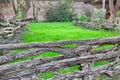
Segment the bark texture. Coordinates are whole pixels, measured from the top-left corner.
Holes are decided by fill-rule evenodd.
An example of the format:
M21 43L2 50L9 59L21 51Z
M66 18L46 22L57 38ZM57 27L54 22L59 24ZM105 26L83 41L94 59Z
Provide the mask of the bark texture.
M19 80L17 79L24 80L42 80L36 77L37 75L50 71L56 71L62 68L65 68L73 66L79 65L79 71L74 72L65 74L65 75L60 74L60 73L55 76L56 77L51 80L71 80L75 79L84 80L94 80L94 76L102 74L108 75L106 76L110 77L115 76L119 74L120 74L120 66L118 66L119 61L120 62L119 58L120 54L120 46L119 48L120 37L116 37L112 38L103 38L99 39L81 40L73 40L67 41L49 42L45 42L41 43L37 42L29 43L9 44L1 44L0 46L0 50L9 50L25 48L29 49L22 52L0 56L0 80ZM17 63L8 64L8 62L15 60L24 58L28 56L32 56L40 54L44 54L46 52L56 52L60 54L62 55L60 55L55 57L47 58L40 57L36 59L32 59L30 60L24 61ZM110 63L98 67L92 68L90 63L98 61L103 61L106 60L112 60L108 62ZM99 50L95 50L96 47L99 47L107 44L114 44L114 46L110 48L106 49ZM77 45L71 48L67 47L64 47L64 46L69 44L75 44Z

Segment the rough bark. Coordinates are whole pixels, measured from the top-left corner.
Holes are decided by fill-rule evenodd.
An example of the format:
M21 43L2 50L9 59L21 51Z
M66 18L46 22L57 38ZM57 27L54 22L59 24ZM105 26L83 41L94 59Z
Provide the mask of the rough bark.
M110 44L119 44L120 42L120 37L115 37L111 38L106 38L96 39L82 40L75 40L65 41L51 42L42 42L44 43L38 42L26 43L12 44L4 44L0 45L0 50L10 50L14 49L27 48L52 48L50 47L55 48L62 48L62 45L70 44L85 45L95 45Z
M88 46L81 46L83 47L79 47L72 49L58 48L43 48L39 49L25 50L27 51L17 53L9 54L1 56L0 57L0 64L3 64L11 61L14 60L27 57L27 56L31 56L44 53L45 52L56 52L65 56L68 57L80 56L82 52L80 51L88 51L86 50L90 47ZM94 54L99 54L108 52L114 50L115 47L114 47L110 49L101 50L97 51L93 51L93 50L89 52L93 55Z
M1 65L0 68L0 74L5 74L11 71L13 72L22 71L22 69L25 69L23 68L27 69L35 66L40 65L54 61L58 61L63 59L67 59L67 58L63 56L58 56L60 57L45 58L33 59L34 60L25 61L13 64L9 64Z
M117 16L117 12L118 12L120 8L120 3L119 5L120 1L120 0L116 0L116 3L114 3L114 0L109 0L109 6L110 10L112 13L112 20L115 22Z
M119 45L113 47L108 49L96 51L92 50L95 47L101 46L104 44L119 44L120 40L120 37L115 37L113 38L108 38L84 40L62 41L54 42L34 43L30 43L10 44L4 44L0 45L0 50L7 50L25 48L33 48L31 51L31 49L26 51L15 54L9 54L1 56L0 57L0 80L14 79L17 78L22 77L27 78L31 78L31 80L34 75L36 76L45 72L49 71L58 70L58 69L67 67L74 66L82 64L86 64L97 61L101 61L111 59L115 59L115 58L120 56L120 54ZM84 71L80 71L72 73L65 75L60 76L62 77L53 78L57 80L58 80L65 77L69 79L74 78L81 78L82 75L85 78L83 79L87 78L86 75L96 74L94 75L101 74L105 74L111 76L112 76L116 75L120 73L120 67L114 68L116 63L117 64L120 61L118 60L116 61L111 63L107 65L104 65L104 70L103 67L98 67L94 69L81 69ZM63 55L61 56L50 58L40 58L22 62L13 64L4 64L6 63L13 60L23 58L28 56L32 56L37 54L41 54L45 52L57 52ZM69 48L65 47L62 46L66 44L76 44L78 45L73 48Z
M3 63L9 62L13 60L14 60L27 57L27 56L31 56L44 53L45 52L57 52L63 55L67 55L66 56L70 55L74 55L73 51L75 50L73 49L74 50L70 49L61 49L57 48L59 49L53 48L42 48L40 49L26 50L27 51L17 53L9 54L1 56L0 57L0 64L5 64Z
M94 74L94 75L99 75L99 74L107 74L110 75L109 72L106 71L108 68L113 67L115 64L119 63L120 60L117 60L106 65L101 66L94 69L91 69L91 70L78 71L78 72L69 73L65 75L62 75L62 76L57 76L56 78L53 78L52 80L69 80L69 79L74 79L74 78L81 78L82 76L86 76L86 75L93 75ZM120 73L120 71L114 71ZM106 71L106 72L105 71Z
M41 65L35 66L31 68L27 69L29 70L19 71L14 73L6 74L6 76L1 76L1 78L18 77L16 76L30 76L36 74L37 75L51 70L55 70L66 67L68 66L68 67L76 65L82 63L88 63L94 61L99 61L109 59L114 58L118 56L120 56L119 52L115 51L117 52L108 53L110 52L103 54L97 54L93 56L94 55L86 56L78 57L74 58L70 58L58 61L56 61L48 63Z

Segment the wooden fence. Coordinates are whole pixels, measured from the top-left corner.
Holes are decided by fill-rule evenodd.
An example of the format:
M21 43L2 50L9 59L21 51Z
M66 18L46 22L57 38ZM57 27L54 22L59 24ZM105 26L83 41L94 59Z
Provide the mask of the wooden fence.
M115 37L113 38L105 38L99 39L81 40L71 40L67 41L49 42L36 42L28 43L10 44L1 44L0 46L0 50L8 50L25 49L25 51L16 53L14 55L13 53L0 56L0 80L45 80L43 79L37 78L38 75L49 71L58 71L59 69L68 67L73 66L79 66L79 71L77 71L65 74L60 74L53 76L55 77L49 80L95 80L95 76L97 76L103 74L107 75L109 79L107 80L112 80L111 77L118 75L119 75L120 71L120 66L118 65L120 62L119 55L120 57L120 48L119 50L120 37ZM9 64L8 62L19 59L24 58L28 56L33 56L39 54L43 54L46 52L57 52L62 55L50 58L41 58L33 59L17 63ZM92 66L92 62L100 61L104 61L105 60L109 60L109 63L104 65L93 68ZM106 49L102 49L98 50L97 48L105 45L112 45L112 47ZM76 45L72 47L66 47L69 45Z
M16 43L20 41L22 34L24 31L26 26L26 22L22 22L21 21L17 22L8 22L7 24L3 23L5 24L0 24L0 44L5 44L12 43Z
M98 25L100 24L96 21L97 22L89 22L77 21L73 21L72 23L77 26L79 26L87 29L94 30L99 30L100 29Z
M72 22L74 25L82 27L87 29L96 30L102 29L109 30L117 30L120 25L120 18L116 18L114 25L112 20L104 20L101 25L100 21L90 22L79 21L73 20L73 22Z

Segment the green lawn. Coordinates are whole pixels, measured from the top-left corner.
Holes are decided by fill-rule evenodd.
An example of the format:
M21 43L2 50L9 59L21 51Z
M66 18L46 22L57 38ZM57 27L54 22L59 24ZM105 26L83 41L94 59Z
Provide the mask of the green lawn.
M98 30L97 31L84 29L76 26L72 25L72 23L68 22L60 23L62 22L52 22L54 23L48 22L41 22L39 23L29 23L29 31L26 31L23 36L22 38L22 42L28 43L29 42L45 42L52 41L67 40L81 40L86 39L97 38L110 37L117 36L118 34L118 33L114 31L110 31ZM55 56L58 54L51 52L47 52L47 53L40 55L29 57L15 61L16 62L22 61L27 59L28 60L32 58L37 58L41 56L47 57L50 56ZM60 69L60 72L63 74L68 72L77 70L78 66L73 66L75 67L71 67L66 69ZM50 71L50 72L43 74L38 77L43 78L47 78L45 79L53 77L53 72ZM101 63L99 62L93 63L93 66L102 65L108 63L105 61L101 62Z
M42 42L51 41L66 40L74 40L72 39L76 40L75 39L79 40L84 39L96 38L100 38L107 37L116 36L118 35L117 32L107 31L102 30L96 31L92 30L88 30L72 25L72 23L66 22L68 23L64 22L66 23L56 22L58 23L54 22L52 23L49 22L45 23L29 23L29 26L30 28L28 32L27 30L23 36L23 42Z

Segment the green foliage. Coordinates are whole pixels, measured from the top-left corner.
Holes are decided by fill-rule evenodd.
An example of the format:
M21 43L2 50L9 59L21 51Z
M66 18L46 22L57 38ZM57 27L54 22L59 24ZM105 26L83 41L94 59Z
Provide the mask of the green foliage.
M81 15L76 19L79 21L87 21L87 17L85 15Z
M71 9L70 10L71 6L71 1L69 0L64 0L66 1L60 1L57 5L53 6L52 4L50 8L46 10L46 19L51 22L67 22L72 21L73 16L75 15Z
M0 0L0 4L2 5L5 4L6 5L10 3L10 0Z
M118 17L120 17L120 11L117 13Z
M96 9L95 7L94 12L92 15L92 21L96 21L100 23L102 23L102 17L103 19L102 12L103 14L102 9Z
M21 1L22 0L18 0L19 5L18 3L17 5L18 9L17 15L16 13L15 16L16 20L21 19L23 18L22 13L23 13L23 9L20 3Z

